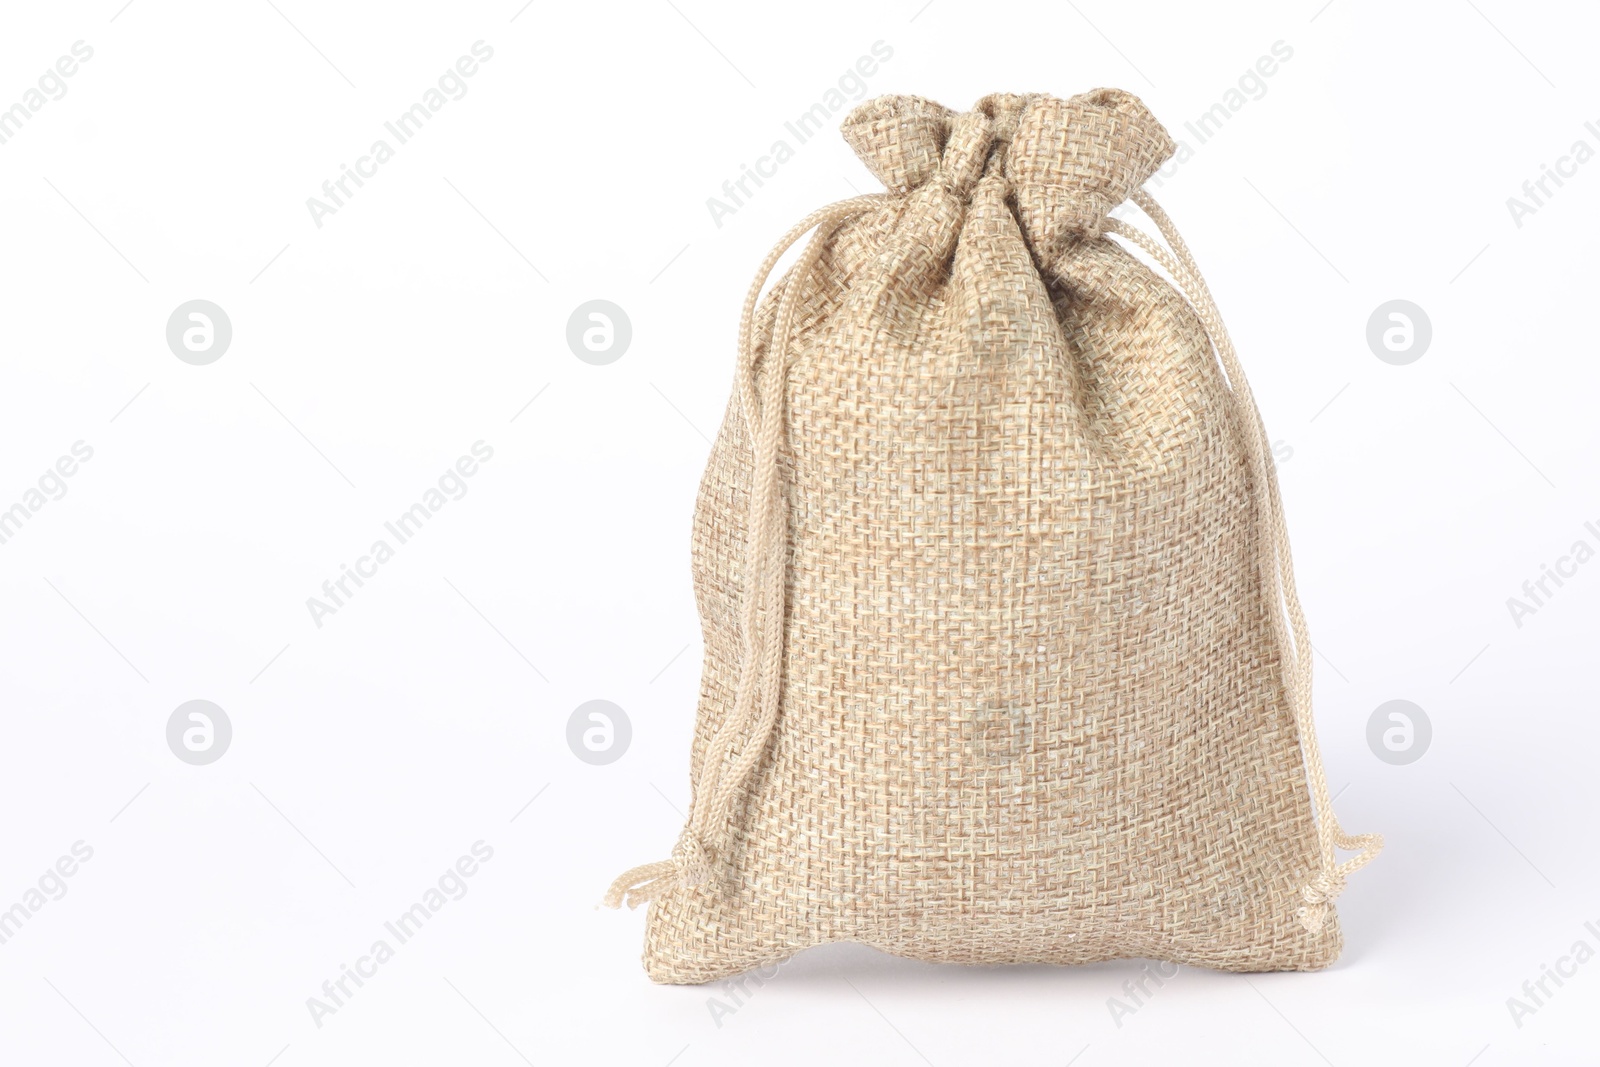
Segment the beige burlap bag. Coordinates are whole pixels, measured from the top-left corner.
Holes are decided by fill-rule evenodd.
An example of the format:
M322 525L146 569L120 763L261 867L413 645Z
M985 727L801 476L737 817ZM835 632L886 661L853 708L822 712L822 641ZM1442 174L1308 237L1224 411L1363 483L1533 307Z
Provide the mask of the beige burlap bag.
M849 940L925 961L1070 964L1133 956L1240 971L1323 968L1342 945L1331 904L1349 873L1377 854L1380 838L1346 836L1335 820L1312 726L1310 646L1297 599L1268 438L1213 301L1169 219L1139 187L1175 149L1166 131L1131 94L1101 89L1072 99L995 94L964 114L916 97L881 97L848 116L843 135L888 190L823 209L793 228L762 267L746 303L735 389L697 498L691 558L706 652L691 766L692 814L670 859L626 872L608 893L608 904L651 902L643 962L656 982L701 983L774 963L812 945ZM780 254L812 228L817 233L758 310L758 294ZM1107 214L1130 198L1158 226L1166 247ZM1142 247L1170 281L1112 237Z

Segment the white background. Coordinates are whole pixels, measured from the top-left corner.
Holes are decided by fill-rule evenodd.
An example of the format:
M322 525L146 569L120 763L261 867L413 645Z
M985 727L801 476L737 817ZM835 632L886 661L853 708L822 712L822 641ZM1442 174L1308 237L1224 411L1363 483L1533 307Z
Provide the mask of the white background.
M94 854L0 949L0 1064L409 1064L1060 1063L1592 1063L1599 1060L1600 961L1587 963L1519 1027L1505 1003L1599 924L1594 657L1600 562L1585 566L1518 628L1505 602L1598 524L1594 272L1600 161L1587 164L1518 228L1505 202L1581 138L1600 147L1595 12L1576 4L1457 3L888 3L369 4L103 0L8 7L0 40L0 108L12 105L79 39L94 55L1 149L0 509L14 504L79 439L95 454L0 550L1 909L16 903L80 839ZM1120 1021L1107 1006L1141 965L981 970L921 965L842 945L802 955L755 993L649 985L638 963L643 914L593 908L616 872L665 855L681 825L700 648L686 553L693 494L731 382L737 313L749 275L778 234L815 206L877 187L833 132L815 138L719 228L705 205L881 39L894 50L863 94L910 91L963 109L991 91L1073 93L1108 84L1136 91L1196 153L1156 191L1193 245L1234 333L1278 448L1301 583L1316 642L1318 719L1345 826L1385 833L1389 847L1338 902L1348 950L1330 972L1246 977L1186 970ZM319 629L305 605L479 439L495 454L428 526ZM480 39L495 50L454 100L319 229L305 205ZM480 839L495 850L467 887L320 1027L306 1005ZM232 747L211 766L187 766L166 747L167 717L189 699L216 701L233 722ZM234 341L211 366L180 363L163 336L172 309L200 297L227 310ZM1400 297L1427 310L1433 345L1410 366L1381 363L1364 341L1372 309ZM567 316L595 297L627 310L633 344L610 366L584 364L565 345ZM581 763L564 740L574 707L612 699L631 717L633 745L608 767ZM1393 767L1368 750L1367 717L1387 699L1416 701L1435 731L1424 758ZM1185 129L1280 40L1294 56L1203 146Z

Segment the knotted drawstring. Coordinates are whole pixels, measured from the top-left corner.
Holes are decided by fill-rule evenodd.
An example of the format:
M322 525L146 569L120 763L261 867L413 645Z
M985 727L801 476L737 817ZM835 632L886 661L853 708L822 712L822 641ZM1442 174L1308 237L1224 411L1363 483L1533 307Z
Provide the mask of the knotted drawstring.
M781 449L784 436L788 349L795 311L808 277L830 239L847 220L890 201L889 195L877 194L848 199L813 212L779 240L756 273L742 311L737 388L754 459L746 554L743 632L744 658L730 714L715 735L700 766L706 778L697 787L689 819L670 859L634 867L615 880L603 900L608 907L635 907L675 887L696 885L713 879L718 862L725 861L719 838L748 776L762 756L779 714L786 596L787 544L787 506L779 482ZM767 347L764 381L758 373L754 336L755 314L761 291L773 268L788 249L813 227L818 229L793 268L779 298L774 328ZM727 766L734 749L748 732L736 761Z
M754 458L748 529L744 626L745 655L731 712L712 740L701 767L708 779L697 788L690 816L670 859L634 867L615 880L603 900L608 907L636 907L672 888L709 882L721 860L718 837L750 772L762 757L779 713L787 559L786 506L779 483L779 460L784 428L788 346L798 297L827 242L846 220L890 200L882 194L844 200L811 214L780 239L756 273L743 308L737 387ZM1103 229L1137 244L1169 272L1198 317L1223 366L1258 485L1265 491L1259 564L1264 578L1273 577L1271 614L1285 658L1286 690L1301 743L1316 815L1321 861L1319 870L1300 890L1305 904L1296 911L1303 926L1312 934L1323 929L1328 907L1344 888L1346 877L1375 858L1382 847L1381 834L1349 835L1341 828L1333 810L1314 725L1309 634L1298 595L1278 482L1264 424L1218 309L1190 253L1167 215L1142 189L1130 197L1154 222L1176 257L1139 230L1108 218ZM753 333L756 307L765 282L781 256L813 226L819 229L803 252L781 294L768 352L765 382L758 376ZM745 732L750 733L732 767L726 763ZM1339 863L1336 849L1360 850L1353 859Z
M1312 713L1311 643L1294 579L1292 559L1275 465L1272 461L1265 426L1219 311L1190 252L1168 216L1148 193L1138 189L1130 197L1154 222L1177 259L1140 230L1109 218L1104 229L1137 244L1167 270L1194 311L1222 362L1258 484L1265 492L1265 506L1261 508L1260 566L1264 579L1276 581L1269 586L1270 610L1286 661L1286 689L1301 743L1315 809L1321 857L1320 869L1300 890L1305 904L1297 910L1298 919L1309 933L1321 931L1330 905L1343 889L1348 875L1373 860L1384 845L1380 834L1349 835L1342 829L1333 810ZM1336 849L1359 850L1358 855L1343 863L1338 862Z

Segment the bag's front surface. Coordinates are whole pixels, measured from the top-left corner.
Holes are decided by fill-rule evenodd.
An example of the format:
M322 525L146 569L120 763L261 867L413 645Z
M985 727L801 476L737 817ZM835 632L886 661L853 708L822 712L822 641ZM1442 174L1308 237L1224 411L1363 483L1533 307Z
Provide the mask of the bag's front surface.
M610 901L651 899L644 964L657 982L706 982L784 959L810 945L849 940L932 961L1077 963L1137 956L1234 970L1317 969L1338 957L1341 939L1330 905L1347 872L1376 853L1376 838L1346 838L1332 820L1309 719L1309 673L1281 609L1293 593L1264 436L1242 380L1223 373L1212 347L1221 324L1106 234L1131 234L1107 214L1131 195L1167 224L1137 189L1174 150L1167 133L1132 95L1104 89L1075 98L995 95L962 115L917 97L880 98L851 114L843 133L889 191L819 213L816 239L748 322L738 382L702 484L694 523L693 568L706 655L691 768L695 808L672 859L624 875ZM1182 245L1166 262L1193 299L1202 286ZM1365 849L1340 867L1333 846Z

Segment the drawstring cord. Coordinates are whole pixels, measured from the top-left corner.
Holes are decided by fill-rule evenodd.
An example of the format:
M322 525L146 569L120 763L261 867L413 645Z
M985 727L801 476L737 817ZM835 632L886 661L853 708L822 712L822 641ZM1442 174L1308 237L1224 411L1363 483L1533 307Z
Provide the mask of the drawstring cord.
M1342 891L1348 875L1373 860L1382 848L1383 838L1377 834L1351 835L1343 831L1333 810L1312 712L1311 642L1295 582L1290 547L1278 480L1263 422L1220 312L1193 258L1169 217L1151 196L1141 188L1130 197L1155 224L1177 259L1142 231L1110 218L1104 228L1139 246L1167 270L1198 317L1224 368L1255 474L1265 496L1261 517L1260 567L1264 579L1270 581L1271 611L1286 661L1286 689L1301 743L1316 816L1321 858L1319 871L1300 889L1304 904L1296 914L1308 933L1322 930L1329 906ZM1359 851L1358 855L1340 864L1335 849Z
M780 483L780 454L784 436L788 350L794 317L805 280L820 259L826 245L847 220L891 201L885 193L847 199L814 212L780 239L757 271L742 310L737 388L754 459L749 511L743 627L744 656L731 713L712 739L701 766L707 780L696 790L690 816L670 859L634 867L615 880L603 900L607 907L637 906L673 888L700 884L712 879L720 856L718 839L751 771L762 757L777 720L780 706L788 539L786 506ZM814 226L818 230L800 256L780 294L773 332L767 348L763 378L758 372L754 334L755 314L763 286L782 255ZM727 761L743 738L743 746L731 766Z
M786 589L786 518L779 479L789 341L800 291L828 241L847 220L890 200L875 194L843 201L811 214L780 239L756 273L742 311L738 391L754 458L744 605L744 659L730 716L716 732L702 764L708 780L697 790L690 816L670 859L634 867L615 880L603 900L608 907L638 906L673 888L698 885L712 879L719 857L717 837L751 771L763 754L779 713ZM1307 932L1319 932L1348 875L1373 860L1383 846L1380 834L1347 835L1335 816L1314 726L1309 634L1295 583L1279 487L1263 421L1219 311L1189 251L1167 214L1141 189L1130 197L1154 222L1177 258L1141 231L1107 218L1105 232L1118 234L1146 251L1174 277L1222 361L1257 481L1265 495L1260 556L1261 574L1274 578L1272 616L1286 660L1286 689L1301 743L1316 814L1321 860L1319 872L1300 888L1304 904L1296 913ZM802 254L780 296L764 382L759 379L753 334L755 313L762 288L781 256L814 226L818 230ZM1336 849L1360 852L1341 864ZM732 766L727 761L742 737L744 744Z

